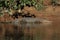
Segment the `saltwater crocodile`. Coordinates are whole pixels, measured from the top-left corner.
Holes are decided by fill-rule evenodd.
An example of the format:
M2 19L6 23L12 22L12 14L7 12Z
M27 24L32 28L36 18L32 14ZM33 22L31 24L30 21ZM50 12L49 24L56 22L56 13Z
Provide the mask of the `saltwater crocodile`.
M45 23L52 22L48 20L43 18L31 18L27 17L29 18L24 18L16 19L12 21L10 21L0 22L1 23L12 23L14 24L17 23L15 24L20 23L24 23L22 24L27 23Z
M20 18L22 19L17 19L12 22L14 25L31 25L40 24L38 25L43 24L49 24L53 21L46 20L48 19L36 18Z
M38 24L38 26L42 24L43 25L51 24L53 22L43 18L19 18L21 19L16 19L10 22L11 21L4 22L0 22L0 23L7 24L12 24L16 26L22 26L20 27L25 26L37 26Z

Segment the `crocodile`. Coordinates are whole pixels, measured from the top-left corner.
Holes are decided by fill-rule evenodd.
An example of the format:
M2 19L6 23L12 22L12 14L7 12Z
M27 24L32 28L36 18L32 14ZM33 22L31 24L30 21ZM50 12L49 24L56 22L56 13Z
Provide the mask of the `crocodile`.
M49 24L53 21L46 20L48 19L40 18L22 18L20 19L16 19L12 22L14 26L15 25L19 25L17 26L24 25L29 25L40 24L38 25L43 24Z

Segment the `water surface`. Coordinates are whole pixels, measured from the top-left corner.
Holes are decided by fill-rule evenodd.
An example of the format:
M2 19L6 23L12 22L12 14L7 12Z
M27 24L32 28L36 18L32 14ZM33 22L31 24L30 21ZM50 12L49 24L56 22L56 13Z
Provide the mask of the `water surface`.
M52 23L48 22L49 23L43 23L37 24L39 23L35 24L28 23L26 24L17 24L19 25L10 23L6 24L0 23L0 40L60 40L60 21L58 20L60 20L58 16L57 18L53 18ZM57 20L56 21L56 19L57 19Z

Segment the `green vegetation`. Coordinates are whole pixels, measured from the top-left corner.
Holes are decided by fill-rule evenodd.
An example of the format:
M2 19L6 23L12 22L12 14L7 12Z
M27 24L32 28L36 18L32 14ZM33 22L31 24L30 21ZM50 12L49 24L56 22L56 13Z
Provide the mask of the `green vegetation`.
M60 0L51 0L52 4L52 5L56 6L57 4L59 7L60 3Z
M42 9L43 7L44 9L43 0L1 0L0 3L0 11L7 10L8 10L9 13L11 8L12 9L17 10L15 9L19 10L17 9L22 9L22 7L29 6L29 7L33 6L34 7L38 10Z
M7 9L13 8L11 9L18 9L22 7L20 6L26 6L26 4L31 5L29 6L34 6L35 8L39 10L40 9L43 7L43 2L42 4L43 0L39 0L39 2L36 0L13 0L7 1L9 0L2 0L4 1L0 1L0 8L3 7Z
M0 11L3 11L4 9L9 11L10 13L10 9L19 10L17 9L22 9L22 7L29 6L29 7L33 6L34 7L38 10L40 10L44 8L46 6L43 5L43 1L45 0L0 0ZM56 2L56 0L52 0L54 6L54 2Z

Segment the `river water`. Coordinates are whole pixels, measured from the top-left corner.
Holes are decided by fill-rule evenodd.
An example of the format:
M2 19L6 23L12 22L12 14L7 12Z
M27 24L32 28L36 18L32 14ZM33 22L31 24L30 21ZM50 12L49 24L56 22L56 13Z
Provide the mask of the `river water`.
M59 17L55 17L57 18L53 18L51 21L53 22L43 23L38 24L40 23L32 24L28 24L30 23L24 24L20 24L18 25L10 23L5 23L7 24L3 23L5 24L1 23L0 24L0 40L60 40L60 18Z

